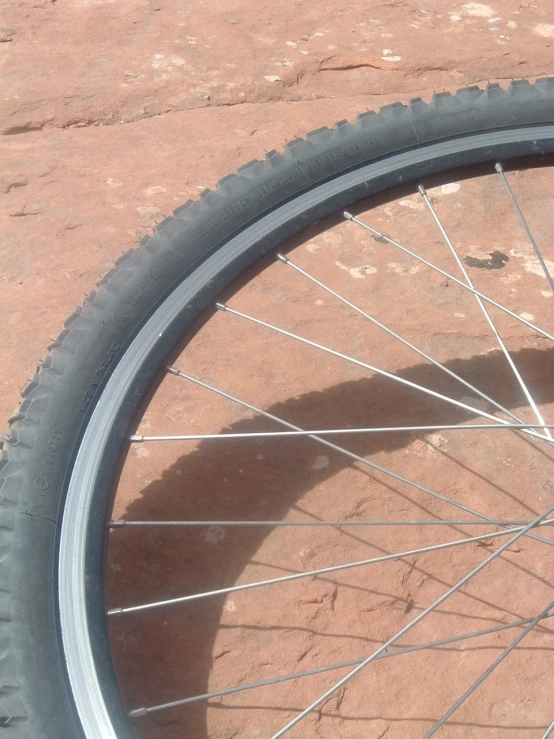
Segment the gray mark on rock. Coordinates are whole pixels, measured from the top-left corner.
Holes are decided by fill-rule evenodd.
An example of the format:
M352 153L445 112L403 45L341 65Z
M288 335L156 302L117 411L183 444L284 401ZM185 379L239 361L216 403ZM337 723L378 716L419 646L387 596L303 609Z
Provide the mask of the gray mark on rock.
M509 257L500 251L494 251L488 254L488 258L481 259L467 255L464 260L466 265L480 269L485 269L490 270L503 268L509 260Z

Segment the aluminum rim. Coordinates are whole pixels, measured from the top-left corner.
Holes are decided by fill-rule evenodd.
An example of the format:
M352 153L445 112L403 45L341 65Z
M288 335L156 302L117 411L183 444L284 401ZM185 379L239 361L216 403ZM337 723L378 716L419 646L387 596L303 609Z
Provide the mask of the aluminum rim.
M517 155L544 153L552 150L554 139L554 125L481 134L444 142L394 156L341 176L302 195L256 222L213 254L171 294L135 338L109 380L87 427L78 452L69 484L61 531L59 555L59 606L63 645L72 693L84 734L92 739L116 737L105 694L98 677L87 612L87 589L85 579L87 538L95 485L109 433L140 367L145 361L145 347L150 347L150 354L158 351L158 343L182 309L208 281L240 255L284 223L323 203L328 203L343 193L364 184L369 185L384 175L425 163L431 172L443 172L457 165L457 157L471 154L471 163L495 161L518 145ZM415 179L415 175L398 179L407 181Z

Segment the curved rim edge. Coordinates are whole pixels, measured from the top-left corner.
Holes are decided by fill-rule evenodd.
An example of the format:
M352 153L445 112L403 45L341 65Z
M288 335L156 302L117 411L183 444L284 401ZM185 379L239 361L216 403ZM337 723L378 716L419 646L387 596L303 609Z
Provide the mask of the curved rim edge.
M463 164L456 159L458 155L472 153L467 165L502 159L502 149L510 150L509 158L554 152L554 124L476 134L401 153L361 167L312 189L253 223L211 255L175 289L141 329L114 370L92 415L82 439L69 482L60 535L58 601L64 653L73 699L86 739L117 739L109 707L108 691L118 691L117 686L102 684L98 676L94 645L98 638L92 632L87 609L90 587L86 579L89 526L96 483L111 430L132 387L140 367L159 350L160 340L182 310L215 275L277 229L312 209L330 203L340 195L359 188L350 201L342 203L341 207L360 199L359 186L367 187L366 196L391 186L378 187L379 178L401 170L397 183L412 181L420 177L447 171ZM429 165L423 174L421 168L423 164Z

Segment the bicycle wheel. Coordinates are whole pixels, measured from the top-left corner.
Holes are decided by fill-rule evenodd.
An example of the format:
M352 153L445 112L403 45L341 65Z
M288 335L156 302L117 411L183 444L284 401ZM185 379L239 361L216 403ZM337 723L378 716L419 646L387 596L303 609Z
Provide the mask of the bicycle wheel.
M4 441L0 475L2 503L2 721L8 736L41 739L149 736L248 736L249 719L209 723L203 698L163 679L163 660L146 680L150 698L136 686L137 672L121 662L134 648L132 630L150 628L160 609L193 609L187 623L191 692L203 684L211 701L219 695L208 687L216 633L205 628L233 612L228 595L257 590L241 578L284 581L301 590L317 584L306 605L333 607L342 587L349 592L347 613L381 613L381 630L358 659L335 659L347 671L389 670L388 647L412 649L399 640L409 629L431 624L421 643L459 638L463 622L448 636L431 620L443 603L493 559L507 590L521 574L531 614L504 606L490 633L517 627L539 639L547 633L549 540L548 476L552 438L543 412L552 400L547 378L551 377L551 265L530 232L522 231L510 254L472 245L464 262L458 255L438 213L440 194L455 192L443 172L480 181L489 176L506 188L500 222L505 223L513 194L503 168L534 173L548 190L547 156L554 151L554 79L543 79L435 95L432 101L388 106L288 143L285 150L250 163L165 219L138 249L127 252L72 315L30 382ZM387 511L391 552L369 557L338 542L301 547L301 567L288 560L270 574L252 559L272 530L280 537L271 552L290 552L299 527L278 525L335 471L335 457L348 460L338 490L348 506L325 505L309 520L334 533L378 521L384 486L368 514L353 474L354 462L378 477L363 485L400 485ZM271 715L262 710L251 735L281 736L303 718L295 735L382 736L383 707L349 721L337 716L348 684L328 672L305 706L280 705ZM410 557L429 554L435 546L448 552L439 575L423 575L416 599L409 590L392 594L382 607L366 601L359 582L334 580L342 572L396 561L393 579L404 587L406 571L424 572ZM156 492L187 477L186 496L163 496L165 514L145 525L146 508L132 508L140 472L127 472L126 464L157 439L158 461L168 467ZM267 450L256 455L257 475L274 497L243 494L250 470L236 464L233 494L225 492L221 472L245 439L236 438L222 455L219 440L200 439L213 419L240 436L248 433ZM267 270L283 269L318 309L334 300L331 313L346 344L330 351L324 336L310 330L321 318L311 310L303 322L290 311L299 298L270 287ZM391 196L410 202L392 214L429 215L419 240L434 223L439 229L423 259L406 250L404 237L390 237L380 229ZM335 272L372 290L347 294L327 272L312 270L292 254L273 262L276 248L296 248L309 227L330 235L325 243ZM411 302L417 309L419 364L413 365L414 342L401 336L402 354L390 354L384 339L367 340L365 320L390 334ZM227 338L234 324L266 332L262 351L242 328L225 356L227 384L215 386L214 354ZM388 469L387 456L405 448L410 434L435 448L436 458L411 455L412 474ZM200 479L178 473L176 443L202 443L196 455L209 460ZM185 586L171 565L169 583L162 586L154 556L167 557L171 550L189 551ZM455 472L442 469L441 433L466 434ZM268 635L229 648L258 654L272 641L280 654L279 623L273 631L258 623L250 631ZM467 300L486 323L465 333L453 326L455 304ZM416 518L417 541L404 534L405 488L420 496L406 516L424 508L429 524ZM337 256L333 227L359 233L350 262ZM442 717L435 703L423 723L396 727L397 736L424 736ZM311 352L325 352L356 370L331 370L290 348L293 343ZM457 544L439 541L435 526L442 519L441 529L473 541L470 558L457 559ZM442 312L442 334L420 308L419 295L424 288ZM504 488L515 474L504 462L514 457L527 485L516 501ZM144 414L158 396L165 426L147 436ZM515 542L531 547L537 573L512 561ZM283 665L288 690L298 697L301 658ZM524 716L531 731L548 731L545 705ZM458 212L491 221L489 197ZM239 403L239 416L216 415L216 396ZM214 554L228 529L224 514L237 516L235 540ZM525 260L524 279L504 274L509 258ZM260 296L276 297L271 313L251 310ZM178 712L179 721L162 726L154 720L161 710ZM320 706L334 695L334 710L322 730ZM246 668L238 683L275 681L261 669L254 680ZM374 254L375 245L402 253L383 261ZM418 183L436 184L440 190L411 195ZM471 598L485 610L493 605L481 591ZM188 390L166 389L168 380L186 380ZM123 577L118 559L125 544L130 549ZM254 353L263 365L238 373ZM355 544L384 551L383 538ZM397 672L384 672L391 688L403 683ZM156 626L156 638L172 652L172 641ZM290 436L260 438L260 430L290 432ZM187 414L197 418L186 434L179 430ZM272 601L267 593L255 606L261 615ZM341 651L314 650L330 663ZM355 208L359 216L342 223L342 210ZM483 464L466 477L472 453ZM490 354L491 337L499 339L499 353ZM251 294L240 303L241 288L251 285ZM510 505L494 504L500 489ZM182 411L170 415L178 392ZM373 447L359 439L387 438ZM501 483L487 482L503 468ZM482 428L467 432L468 418ZM140 625L121 626L132 615ZM411 279L424 274L423 288Z

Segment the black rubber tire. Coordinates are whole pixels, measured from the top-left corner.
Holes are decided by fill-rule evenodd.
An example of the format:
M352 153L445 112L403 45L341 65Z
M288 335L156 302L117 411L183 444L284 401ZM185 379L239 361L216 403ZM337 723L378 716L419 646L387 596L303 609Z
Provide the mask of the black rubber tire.
M204 191L199 202L188 202L158 225L152 237L142 238L140 248L125 253L68 320L34 375L22 391L23 403L10 420L11 427L4 439L0 468L0 677L0 725L11 739L71 739L83 736L68 682L60 632L57 595L57 568L59 537L68 482L78 446L104 386L134 336L174 288L226 242L271 211L331 179L391 155L474 134L554 123L554 77L534 82L516 81L506 91L495 84L481 90L475 87L435 95L429 104L415 99L408 106L397 104L360 115L355 123L339 122L333 130L322 128L287 144L284 153L269 152L263 161L253 161L221 180L216 191ZM226 269L200 293L195 303L184 306L179 319L159 343L156 356L143 366L125 412L129 419L159 365L180 334L231 280L281 241L321 217L366 195L433 172L433 168L420 167L391 172L370 190L361 187L323 208L313 209L273 233L237 263ZM108 657L102 657L97 665L109 696L112 718L119 737L132 736L118 693ZM90 527L96 531L97 565L90 573L95 615L102 620L101 553L105 511L100 504ZM554 152L554 139L520 149L512 144L502 150L505 157ZM110 475L126 431L124 423L113 445L113 459L106 460L106 469ZM433 166L436 172L469 162L454 158ZM480 161L488 161L499 153L480 153ZM106 640L99 622L99 641Z

